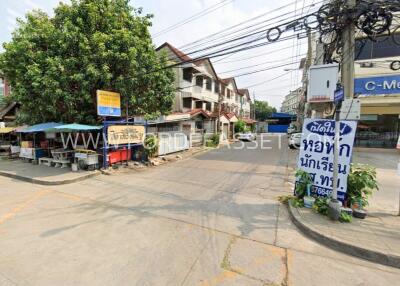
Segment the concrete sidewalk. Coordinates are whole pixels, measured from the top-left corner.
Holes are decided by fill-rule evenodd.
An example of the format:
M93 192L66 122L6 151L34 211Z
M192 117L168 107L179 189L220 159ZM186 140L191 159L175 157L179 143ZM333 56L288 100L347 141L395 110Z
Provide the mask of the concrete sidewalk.
M400 268L400 216L398 216L399 209L400 177L397 173L397 164L400 156L397 151L391 152L385 152L361 150L353 153L353 163L369 164L376 167L379 187L379 191L375 191L369 201L370 204L367 208L368 214L366 220L355 219L350 223L331 222L328 218L318 214L309 209L303 208L298 209L289 206L289 210L293 221L304 233L321 243L338 251L392 267Z
M0 176L4 176L23 181L41 185L59 185L72 183L84 180L91 177L96 176L101 173L97 171L87 171L73 172L68 168L59 168L51 167L40 165L34 165L30 163L26 163L20 160L6 160L2 159L4 160L0 160Z

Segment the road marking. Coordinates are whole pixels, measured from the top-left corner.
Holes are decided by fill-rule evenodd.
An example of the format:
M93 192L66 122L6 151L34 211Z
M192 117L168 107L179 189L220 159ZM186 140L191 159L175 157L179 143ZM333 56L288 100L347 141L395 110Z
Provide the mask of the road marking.
M14 216L39 199L50 192L52 191L48 190L44 190L37 193L30 198L24 202L20 204L13 209L9 212L3 215L0 219L0 225L13 218Z

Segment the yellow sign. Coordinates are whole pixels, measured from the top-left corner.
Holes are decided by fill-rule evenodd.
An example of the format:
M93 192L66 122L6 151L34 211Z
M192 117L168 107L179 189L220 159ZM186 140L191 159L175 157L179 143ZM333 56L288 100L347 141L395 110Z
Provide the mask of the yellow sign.
M101 90L97 90L97 109L98 115L103 116L121 116L121 103L120 94L115 92L105 91Z
M108 127L108 143L109 145L132 144L144 143L145 132L145 128L144 126L122 125L114 125Z

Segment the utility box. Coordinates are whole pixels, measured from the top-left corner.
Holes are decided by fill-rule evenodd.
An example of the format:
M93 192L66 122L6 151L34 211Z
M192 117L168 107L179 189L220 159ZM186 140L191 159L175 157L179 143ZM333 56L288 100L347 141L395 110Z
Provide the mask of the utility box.
M317 65L309 67L309 73L307 98L307 102L313 103L324 102L334 102L334 94L337 87L339 68L339 64L327 64L325 65Z

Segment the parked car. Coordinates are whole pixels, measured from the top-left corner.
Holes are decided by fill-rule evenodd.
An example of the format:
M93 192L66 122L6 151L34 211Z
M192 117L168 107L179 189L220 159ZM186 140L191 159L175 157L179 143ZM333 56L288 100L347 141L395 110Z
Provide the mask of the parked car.
M290 124L287 130L287 134L290 136L292 133L296 133L297 131L297 129L295 125L294 124Z
M237 135L237 139L243 141L251 141L256 140L256 134L251 132L242 132L244 133L240 133Z
M289 148L292 149L300 148L302 133L292 133L289 138L288 143Z

